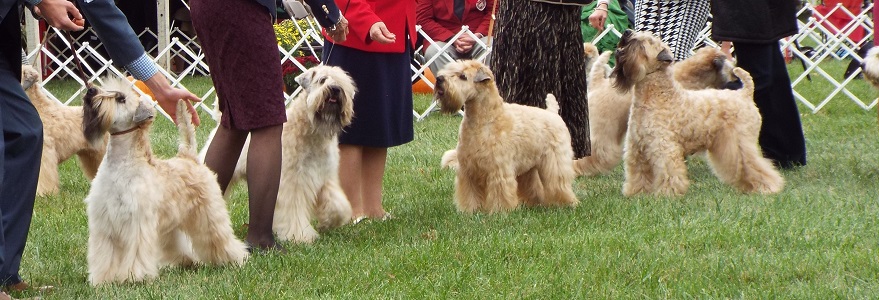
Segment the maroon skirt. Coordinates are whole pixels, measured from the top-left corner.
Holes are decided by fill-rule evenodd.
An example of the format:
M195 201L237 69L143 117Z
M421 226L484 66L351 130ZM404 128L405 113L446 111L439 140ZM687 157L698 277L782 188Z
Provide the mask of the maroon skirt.
M210 70L222 114L221 125L228 128L247 130L282 124L286 121L281 64L270 12L263 6L253 0L191 0L191 19Z

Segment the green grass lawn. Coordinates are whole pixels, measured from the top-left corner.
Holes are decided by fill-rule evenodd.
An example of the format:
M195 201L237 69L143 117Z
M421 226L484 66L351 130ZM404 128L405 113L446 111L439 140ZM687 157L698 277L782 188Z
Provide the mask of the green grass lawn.
M801 107L809 155L809 166L783 173L788 183L782 193L772 196L744 195L718 181L703 160L689 160L691 186L686 196L675 198L646 196L627 198L620 194L623 177L622 166L607 175L577 179L574 187L581 204L575 209L523 209L502 215L463 215L452 205L454 172L438 168L441 154L455 145L460 117L435 114L415 124L415 141L390 150L384 187L384 206L396 217L392 220L349 225L326 233L312 245L287 244L290 254L252 257L244 267L164 268L157 280L146 283L110 285L94 289L87 284L86 247L88 232L83 200L90 186L74 160L63 163L61 195L37 199L32 227L22 266L22 276L35 285L53 285L57 287L48 299L250 299L354 298L502 299L519 298L581 299L586 298L761 298L873 298L879 295L879 231L876 226L879 207L879 145L875 110L865 111L848 101L833 101L816 115ZM176 150L176 130L167 119L159 119L152 128L153 148L159 157L171 157ZM229 204L236 233L243 238L243 224L247 222L247 198L243 187L238 186ZM214 122L203 112L198 142L202 143ZM196 79L186 84L199 95L209 87L210 80ZM429 105L429 96L417 96L416 107L420 112ZM865 86L856 90L864 98L873 98L877 91ZM51 85L51 91L68 92L71 86Z

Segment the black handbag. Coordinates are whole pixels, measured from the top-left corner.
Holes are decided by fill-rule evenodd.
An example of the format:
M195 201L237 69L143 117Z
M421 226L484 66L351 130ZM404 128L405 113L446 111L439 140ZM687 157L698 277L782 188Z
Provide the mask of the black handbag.
M590 4L595 1L593 0L531 0L531 1L548 3L552 4L569 5L578 5L582 6Z

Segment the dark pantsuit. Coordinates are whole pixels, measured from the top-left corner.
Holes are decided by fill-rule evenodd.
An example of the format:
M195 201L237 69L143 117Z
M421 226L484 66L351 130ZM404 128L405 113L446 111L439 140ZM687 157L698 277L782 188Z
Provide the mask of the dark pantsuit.
M754 79L755 89L754 100L762 116L762 125L759 138L759 143L763 151L764 156L774 161L779 167L788 168L806 164L806 148L798 108L792 92L790 79L778 43L757 44L753 43L735 42L734 44L737 60L737 65L750 73Z
M35 108L28 99L20 84L21 68L20 27L17 9L13 8L0 22L0 40L4 41L0 47L0 128L4 136L0 148L3 154L0 158L0 211L0 221L2 225L0 237L0 284L6 285L20 282L19 268L31 221L38 178L43 139L42 123Z

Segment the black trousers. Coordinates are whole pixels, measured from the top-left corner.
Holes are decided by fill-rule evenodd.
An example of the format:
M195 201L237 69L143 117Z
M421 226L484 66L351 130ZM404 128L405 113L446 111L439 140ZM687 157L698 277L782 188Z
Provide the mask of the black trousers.
M801 165L806 165L806 151L805 140L797 105L793 95L790 78L778 43L754 44L735 42L734 46L737 59L737 65L750 73L754 80L755 90L754 100L762 116L762 125L759 140L764 156L772 160L778 166L782 168L790 168Z
M0 24L0 40L4 41L0 48L0 130L3 134L0 146L0 171L0 222L2 226L0 233L0 284L7 285L20 282L19 270L22 254L24 250L32 216L39 171L43 140L43 130L42 123L36 110L22 89L20 81L21 67L20 27L17 8L13 8Z

